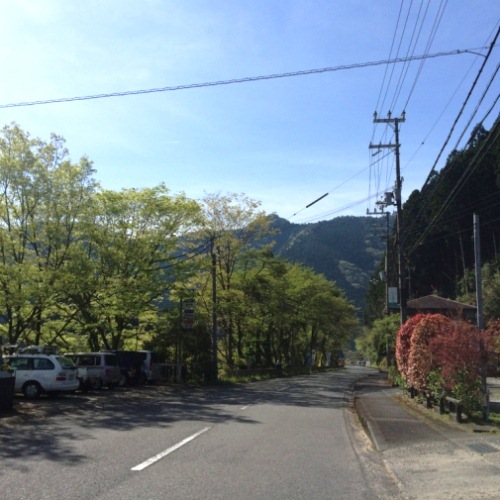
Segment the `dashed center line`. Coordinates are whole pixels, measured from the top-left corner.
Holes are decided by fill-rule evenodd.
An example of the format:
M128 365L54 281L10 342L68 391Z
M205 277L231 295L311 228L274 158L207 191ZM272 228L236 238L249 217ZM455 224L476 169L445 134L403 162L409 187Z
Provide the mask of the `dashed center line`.
M178 443L172 446L160 453L137 465L130 470L134 471L140 471L153 464L193 440L201 435L211 429L211 427L205 427L196 433L184 439Z

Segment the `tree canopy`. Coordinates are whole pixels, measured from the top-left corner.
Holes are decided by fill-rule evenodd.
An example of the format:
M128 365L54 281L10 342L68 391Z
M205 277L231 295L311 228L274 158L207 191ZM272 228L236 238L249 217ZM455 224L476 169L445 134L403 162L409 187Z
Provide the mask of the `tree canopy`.
M257 202L243 195L208 194L201 200L190 200L183 194L172 194L165 185L140 189L104 190L95 179L92 162L86 158L71 162L63 138L53 135L48 142L32 138L15 123L3 128L0 135L0 335L9 343L57 345L64 350L91 349L152 348L161 352L165 360L182 363L202 373L210 359L214 316L217 318L217 346L220 363L229 369L249 365L267 367L280 363L293 365L326 364L332 352L344 344L357 324L356 311L336 285L311 269L275 256L265 239L275 230ZM191 328L183 328L182 305L186 297L195 307L195 321ZM217 290L216 303L213 294L213 277Z

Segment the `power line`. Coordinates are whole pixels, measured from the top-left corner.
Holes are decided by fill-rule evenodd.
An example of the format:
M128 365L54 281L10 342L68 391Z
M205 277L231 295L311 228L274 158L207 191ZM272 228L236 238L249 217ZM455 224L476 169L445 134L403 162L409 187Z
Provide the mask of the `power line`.
M500 33L500 28L499 28L492 43L491 44L483 62L464 102L453 124L448 136L445 141L442 148L439 153L437 158L424 184L425 185L429 180L432 174L435 170L437 164L444 150L449 142L457 124L464 111L466 106L481 75L492 51L495 46L498 37Z
M430 183L438 163L445 149L450 141L454 131L467 105L490 56L500 34L500 29L499 27L481 66L469 91L466 98L461 107L458 114L453 123L449 133L425 181L421 191ZM416 221L426 208L428 201L422 205L415 219ZM413 224L409 223L407 227L405 227L405 232L411 232ZM437 190L437 183L433 188ZM429 196L433 196L431 192ZM442 178L440 180L442 183Z
M332 192L341 187L351 180L365 171L370 167L365 167L344 181L333 188L328 192L318 198L297 212L292 215L292 217L294 217L303 211L324 198Z
M430 50L443 16L448 2L448 0L441 2L433 24L429 38L426 45L424 53L428 53ZM409 102L414 91L417 83L422 72L425 60L421 60L412 86L403 109L406 110ZM427 5L426 13L430 5L430 1ZM424 17L425 20L425 14ZM423 20L422 23L423 26Z
M21 102L5 104L0 104L0 109L31 106L89 100L145 94L177 91L197 88L210 87L242 83L247 83L264 80L302 76L323 73L349 70L384 65L402 63L413 61L472 53L475 51L487 49L489 47L478 47L480 48L460 49L437 53L375 61L330 67L289 72L235 79L181 85L130 91L116 92L70 97Z
M499 138L500 130L500 121L497 121L494 128L490 132L485 141L470 162L467 168L463 173L457 183L444 202L440 205L439 209L432 219L427 225L425 230L408 252L408 254L413 253L418 246L424 241L431 230L445 211L450 205L460 190L481 162L487 153L493 146Z

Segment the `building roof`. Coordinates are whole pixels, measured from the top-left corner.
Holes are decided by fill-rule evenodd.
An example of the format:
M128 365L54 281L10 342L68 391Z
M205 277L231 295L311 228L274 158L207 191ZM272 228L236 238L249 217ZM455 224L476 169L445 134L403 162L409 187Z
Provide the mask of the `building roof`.
M468 310L476 310L476 307L471 305L465 304L449 299L444 298L434 295L429 295L427 296L407 301L407 309L414 309L421 310L425 309L428 310L432 309L441 310L462 310L460 311Z

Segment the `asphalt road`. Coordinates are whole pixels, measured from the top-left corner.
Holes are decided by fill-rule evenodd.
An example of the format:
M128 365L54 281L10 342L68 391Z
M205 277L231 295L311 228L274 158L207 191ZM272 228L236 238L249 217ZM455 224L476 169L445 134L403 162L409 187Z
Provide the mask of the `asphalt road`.
M363 367L350 367L336 372L215 388L177 388L157 386L126 389L26 402L21 398L15 401L20 409L18 417L0 420L0 497L7 499L163 499L330 499L335 498L357 499L390 498L394 487L382 464L378 464L352 412L350 389L354 381L366 375Z

